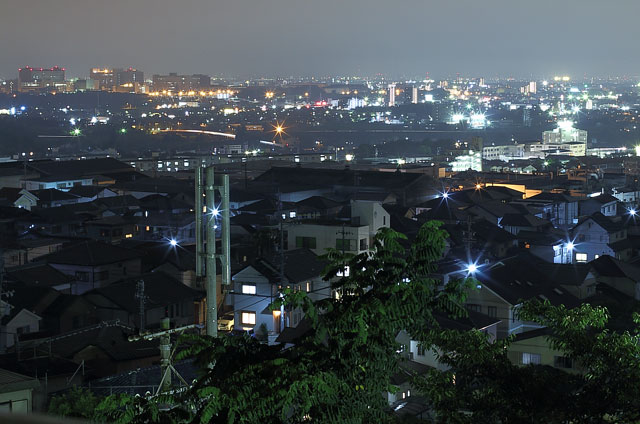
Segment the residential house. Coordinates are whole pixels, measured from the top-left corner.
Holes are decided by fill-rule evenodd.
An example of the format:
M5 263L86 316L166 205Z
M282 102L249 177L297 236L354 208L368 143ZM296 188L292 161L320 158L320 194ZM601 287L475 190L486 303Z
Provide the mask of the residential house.
M70 276L74 279L71 288L71 294L81 294L92 289L105 286L126 277L139 275L141 271L141 253L133 250L97 241L86 241L69 246L49 255L40 258L40 261L48 264L61 272Z
M618 199L610 194L603 193L596 196L589 197L580 201L580 216L592 215L598 212L605 216L617 216L617 207Z
M481 313L500 320L497 330L497 336L501 338L511 334L523 332L541 327L537 324L523 321L518 318L517 311L522 301L533 299L547 300L554 304L563 304L568 307L579 305L579 300L555 281L549 279L548 275L541 273L536 266L537 261L535 257L529 254L523 253L497 262L478 265L477 271L472 274L478 281L477 289L469 290L465 305L469 310ZM469 272L467 267L460 265L457 271L452 270L449 275L455 277L466 277ZM444 284L451 277L445 275Z
M632 246L630 242L627 238L627 230L622 217L616 216L605 216L601 212L597 212L589 216L581 218L578 224L573 228L572 233L573 253L572 262L588 262L604 255L608 255L624 261L629 260L632 254Z
M520 231L526 231L543 232L554 228L548 220L539 218L531 214L505 214L500 220L498 224L499 226L512 234L517 236Z
M193 324L199 324L204 322L204 292L192 289L164 272L157 271L123 279L107 286L100 287L88 292L84 295L85 299L97 308L96 314L99 319L105 321L117 320L130 326L139 327L143 325L147 328L158 328L162 319L166 317L170 318L172 323L178 326ZM144 315L139 307L144 303ZM145 296L142 304L140 296Z
M298 326L303 318L302 310L269 310L269 306L279 295L281 289L288 288L298 291L305 291L313 301L331 296L330 284L323 280L323 272L327 262L320 260L310 249L297 249L283 252L282 255L277 255L267 258L259 258L250 265L246 266L232 276L233 284L232 292L227 296L227 304L234 309L234 328L238 330L253 330L257 333L266 332L263 336L269 336L268 341L273 341L285 328Z
M575 372L579 369L577 365L571 358L561 351L552 348L548 338L550 334L548 327L516 334L514 339L509 346L507 354L510 361L517 365L540 365L549 366L571 372Z
M598 283L604 284L615 289L629 297L640 301L640 267L636 264L627 263L608 255L603 255L588 263Z
M528 198L519 202L529 205L537 207L543 210L543 218L548 220L557 228L567 229L576 224L579 216L579 199L563 193L544 192Z
M10 371L5 369L0 369L0 414L11 413L20 413L18 414L31 413L33 410L33 392L41 386L37 379Z

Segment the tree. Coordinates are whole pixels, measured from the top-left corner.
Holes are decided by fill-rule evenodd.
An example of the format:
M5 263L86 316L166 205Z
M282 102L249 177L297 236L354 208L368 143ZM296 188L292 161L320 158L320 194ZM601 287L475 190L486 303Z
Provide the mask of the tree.
M640 342L637 329L633 332L616 332L606 328L609 317L607 309L586 304L571 310L545 302L532 301L525 303L519 313L521 319L536 322L548 328L550 347L562 352L578 366L579 372L572 373L542 365L517 366L508 361L506 353L512 338L491 344L479 331L462 332L448 331L434 332L427 342L437 346L441 351L439 360L450 367L446 372L433 371L425 377L416 379L415 383L430 399L438 416L447 418L442 422L467 423L483 422L490 423L602 423L606 422L625 423L637 422L640 418L640 387L637 382L640 377ZM638 323L637 314L633 320Z
M53 396L49 404L48 413L54 415L65 417L74 417L88 419L92 419L94 415L95 409L101 400L89 390L78 386L74 386L69 391L59 395Z
M459 316L465 313L461 306L467 286L464 281L452 281L442 289L432 275L445 247L446 232L440 228L440 223L430 222L423 226L408 250L403 247L404 236L389 229L382 229L375 237L371 252L355 255L332 249L326 256L331 262L325 278L332 281L333 290L340 295L313 303L303 291L284 290L282 298L271 306L277 310L282 305L302 308L309 330L299 336L292 347L263 344L247 335L215 338L198 336L185 336L188 347L177 354L178 359L193 357L202 368L203 374L194 385L183 393L152 399L108 399L99 410L102 418L122 423L161 422L170 414L173 422L258 423L299 423L309 421L323 423L381 423L393 421L381 394L394 390L389 382L398 368L399 347L395 337L403 329L415 337L425 336L438 327L434 316L436 312ZM164 413L157 404L172 405ZM137 408L136 414L129 411Z

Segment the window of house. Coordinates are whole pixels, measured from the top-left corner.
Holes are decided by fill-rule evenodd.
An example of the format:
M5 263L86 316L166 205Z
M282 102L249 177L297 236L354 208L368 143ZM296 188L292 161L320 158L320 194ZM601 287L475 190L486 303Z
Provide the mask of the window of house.
M367 238L362 238L364 239L360 239L359 244L360 244L359 249L360 250L367 250L368 248L368 242Z
M465 306L468 310L476 312L481 312L481 305L477 304L466 304Z
M303 237L299 236L297 237L296 238L296 248L302 248L315 249L316 247L316 238L314 237Z
M296 216L296 212L294 211L290 211L289 213L289 217L291 218L295 218Z
M555 356L554 359L554 366L560 368L572 368L572 359L568 357L562 356Z
M89 280L90 275L89 272L80 271L76 271L75 274L75 279L78 281L88 282Z
M587 254L585 253L576 253L576 261L579 262L587 262Z
M254 312L250 312L246 311L241 313L241 321L243 325L255 325L256 323L256 313Z
M487 309L487 315L492 318L496 318L497 316L497 307L495 306L488 306Z
M254 284L243 284L241 290L243 295L244 294L249 294L253 295L256 294L256 285Z
M23 326L16 328L16 332L18 335L22 334L26 334L30 332L30 326L28 325L24 325L26 326Z
M595 254L594 257L594 259L598 259L600 256L601 255Z
M537 365L541 364L541 356L540 354L528 353L522 353L522 364L524 365L533 364Z
M351 251L355 250L356 240L349 239L345 239L339 238L341 239L336 239L336 249L339 250Z
M307 282L306 285L306 290L307 292L311 292L312 290L312 284L311 282Z

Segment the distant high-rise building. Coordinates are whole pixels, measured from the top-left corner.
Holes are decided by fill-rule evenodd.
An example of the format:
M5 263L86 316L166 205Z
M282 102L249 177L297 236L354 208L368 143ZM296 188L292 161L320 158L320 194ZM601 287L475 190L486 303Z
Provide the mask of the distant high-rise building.
M198 74L194 75L179 75L176 73L171 73L168 75L153 75L153 91L169 91L174 92L187 91L195 91L199 90L210 89L211 85L211 78L207 75Z
M112 90L115 85L115 74L113 69L105 68L92 68L90 71L90 79L94 81L101 90Z
M545 154L565 154L571 156L585 156L587 149L587 138L588 134L586 130L581 130L573 127L573 122L569 121L560 121L557 128L553 130L543 132L543 137L542 144L535 144L531 145L531 152L541 152Z
M532 94L536 94L537 92L537 85L536 81L533 81L529 82L529 93Z
M389 94L389 98L388 105L391 107L395 106L395 104L396 84L389 84L388 87Z
M144 73L136 69L129 67L128 69L122 70L117 70L115 74L115 80L116 86L122 86L126 84L144 84Z
M35 68L27 66L18 70L18 81L19 91L27 91L45 89L53 89L62 88L65 84L65 68L60 68L58 65L51 68Z
M412 88L412 96L411 101L413 104L417 104L418 102L418 87L414 86Z

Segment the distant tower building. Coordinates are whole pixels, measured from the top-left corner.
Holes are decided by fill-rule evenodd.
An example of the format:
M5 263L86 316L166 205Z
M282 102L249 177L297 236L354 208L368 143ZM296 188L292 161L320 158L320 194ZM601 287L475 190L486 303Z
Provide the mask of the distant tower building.
M415 86L413 86L412 89L412 98L411 102L414 104L417 104L418 102L418 88Z
M388 85L389 95L389 100L388 105L391 107L395 106L395 94L396 84L390 84Z
M543 132L543 149L548 151L559 150L566 150L570 156L585 156L587 148L587 131L578 129L573 127L573 122L569 121L560 121L557 128L553 130Z
M531 127L531 109L527 108L524 108L523 111L523 126L526 127Z
M537 92L537 85L536 81L533 81L529 82L529 93L532 94L536 94Z
M115 85L115 75L113 69L105 68L92 68L90 71L90 79L94 81L94 85L97 85L98 89L103 90L112 90Z
M36 89L56 88L65 84L65 68L60 68L58 65L51 68L34 68L26 66L28 67L19 69L18 75L19 91L28 91Z
M131 67L127 68L129 69L123 70L118 70L115 76L116 86L122 86L126 84L136 84L134 83L143 84L144 82L144 76L143 72L135 69Z

